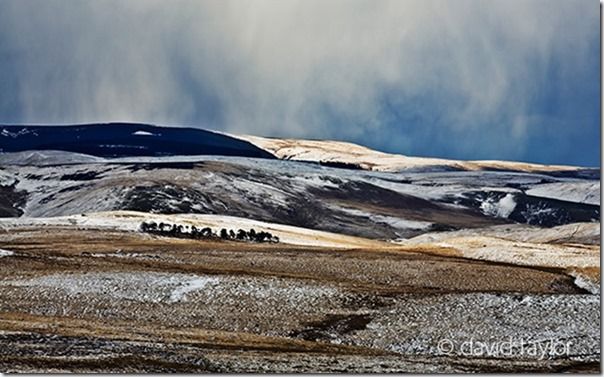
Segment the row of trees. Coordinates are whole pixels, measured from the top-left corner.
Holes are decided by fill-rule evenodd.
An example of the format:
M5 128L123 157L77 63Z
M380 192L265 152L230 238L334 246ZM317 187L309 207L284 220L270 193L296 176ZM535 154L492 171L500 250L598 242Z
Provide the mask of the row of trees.
M223 228L217 233L213 231L210 227L199 228L195 226L165 223L163 222L157 223L153 221L146 221L141 223L140 228L142 232L172 237L198 239L214 239L232 240L254 242L264 242L279 243L279 238L268 232L251 229L248 231L241 229L236 231Z

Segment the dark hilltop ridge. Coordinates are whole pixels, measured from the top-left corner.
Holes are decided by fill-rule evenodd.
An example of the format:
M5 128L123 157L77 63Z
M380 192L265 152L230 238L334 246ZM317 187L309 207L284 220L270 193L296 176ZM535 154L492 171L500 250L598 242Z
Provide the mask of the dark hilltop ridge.
M275 159L272 154L246 141L237 139L226 135L196 128L174 127L163 127L146 124L130 123L101 123L97 124L65 125L58 126L0 125L0 152L16 152L38 150L55 150L79 153L102 157L157 156L188 155L210 155L233 156Z

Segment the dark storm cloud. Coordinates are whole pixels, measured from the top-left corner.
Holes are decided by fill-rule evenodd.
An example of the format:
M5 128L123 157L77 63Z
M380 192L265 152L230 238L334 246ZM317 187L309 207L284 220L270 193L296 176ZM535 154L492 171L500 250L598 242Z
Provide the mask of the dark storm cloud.
M0 121L24 123L64 123L118 120L190 125L256 135L345 139L400 153L465 158L501 158L597 165L599 142L592 141L599 135L599 4L595 1L516 1L368 0L136 1L64 1L0 0ZM579 143L581 151L572 152Z

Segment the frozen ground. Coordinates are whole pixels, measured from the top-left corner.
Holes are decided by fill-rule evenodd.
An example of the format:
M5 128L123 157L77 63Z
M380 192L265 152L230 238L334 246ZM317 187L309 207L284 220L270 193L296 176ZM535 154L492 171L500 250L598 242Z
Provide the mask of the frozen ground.
M85 273L53 274L35 278L3 281L2 286L20 289L46 297L64 306L61 313L79 316L77 306L69 300L84 299L99 307L106 303L123 301L163 305L186 305L178 311L196 308L196 316L213 315L220 316L220 312L246 304L245 313L254 308L267 318L275 318L277 313L285 313L299 310L300 315L323 308L332 307L330 314L333 318L366 318L367 322L342 334L336 325L314 323L315 330L311 331L303 325L297 336L303 338L320 338L325 341L381 349L407 355L439 356L445 353L437 343L443 339L459 345L470 339L489 343L502 342L509 338L522 339L527 343L559 339L572 340L572 356L599 356L599 328L593 324L599 323L599 295L547 295L515 294L458 294L418 296L406 295L384 302L383 307L365 308L360 310L346 309L337 306L355 296L337 288L292 280L264 279L230 276L216 276L151 272L107 272L103 273ZM546 326L541 321L542 313L549 313ZM38 312L52 315L52 306ZM276 322L270 332L276 335L279 326ZM81 314L104 315L80 309ZM222 321L214 319L209 322L216 327ZM183 320L193 320L194 315L187 315ZM223 328L238 329L222 323ZM113 313L120 305L113 304ZM457 349L460 357L463 350ZM519 354L515 357L529 357Z
M527 191L526 194L537 196L581 203L600 205L600 181L594 182L580 182L570 185L559 182L539 185Z
M0 363L3 370L32 371L326 371L515 371L596 370L599 359L599 291L594 290L588 267L550 268L460 258L445 247L422 244L402 246L366 240L373 245L341 248L284 244L253 244L154 237L135 231L128 224L153 215L119 212L45 219L5 219L0 234L0 247L15 253L2 257L0 287L0 346L7 350ZM525 346L572 341L568 353L552 358L518 352L485 358L465 354L461 346L470 339L496 348L511 338ZM181 221L211 220L214 216L166 215L166 219ZM575 255L573 264L594 265L588 255ZM438 348L444 340L459 348L451 350Z
M274 279L265 279L261 280L250 278L226 276L217 276L152 272L139 273L127 272L110 273L57 274L24 280L3 280L2 285L16 287L58 290L69 296L78 295L102 295L106 300L121 299L144 302L173 304L193 300L202 305L211 306L214 301L226 302L230 301L249 300L258 301L258 305L266 305L278 303L296 306L301 305L305 306L318 303L318 300L333 300L339 292L334 288L313 286L300 283L293 285ZM271 300L271 302L261 302L264 300Z
M530 345L535 343L550 346L559 341L558 347L565 348L570 357L586 357L597 362L600 356L600 328L593 323L600 321L600 295L550 295L546 296L491 294L478 293L458 295L444 295L421 297L406 297L389 310L376 316L365 329L345 338L344 342L388 349L405 354L426 354L448 356L455 355L460 357L467 356L470 349L480 354L469 355L498 358L510 357L508 352L518 358L535 358L530 352ZM554 348L541 349L544 359L560 357ZM514 344L511 349L492 347L511 340ZM481 342L490 346L483 349L476 348ZM541 319L544 313L549 313L546 324ZM475 348L468 345L471 341L475 343ZM522 353L521 345L526 348Z

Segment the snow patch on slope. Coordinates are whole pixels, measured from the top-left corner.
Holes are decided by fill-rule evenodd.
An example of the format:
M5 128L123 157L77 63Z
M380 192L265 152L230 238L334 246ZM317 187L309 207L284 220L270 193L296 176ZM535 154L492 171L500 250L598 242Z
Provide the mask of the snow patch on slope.
M581 275L576 275L575 278L574 282L577 287L581 288L586 290L592 294L599 294L600 292L600 285L596 282L589 279Z
M187 300L186 295L191 292L202 289L209 285L213 285L218 283L220 279L213 277L196 277L185 282L181 285L172 291L169 300L171 302L180 302L178 301L186 302Z
M48 165L93 163L106 161L105 159L98 157L80 153L60 151L50 150L39 150L37 151L28 151L4 153L0 153L0 165L21 165L19 166L32 165L41 166Z
M483 213L487 215L492 216L503 218L507 218L515 209L516 205L513 194L507 194L499 200L492 198L488 198L482 202L480 207Z
M139 136L158 136L158 135L147 131L139 130L134 132L133 131L132 135Z
M0 186L11 186L17 182L17 179L12 175L3 171L4 170L0 170Z
M16 132L12 132L4 128L0 131L0 135L6 137L16 138L22 135L25 135L30 133L36 136L38 136L38 134L33 130L28 130L30 129L23 127L25 128L23 128Z
M13 256L14 254L14 252L9 250L1 249L0 250L0 257L4 257Z
M560 182L541 184L527 191L526 194L541 197L573 202L596 205L600 205L600 181L580 181L578 182Z
M93 294L122 299L145 302L158 302L167 301L171 303L186 301L186 294L202 288L207 284L219 280L215 278L183 274L155 273L141 273L119 272L110 273L101 272L97 273L71 274L54 274L30 279L7 282L7 284L24 287L44 287L64 291L71 295L86 294Z
M359 216L366 217L370 218L372 221L377 222L385 223L395 228L402 229L421 230L429 228L432 224L431 222L411 220L391 216L379 215L355 209L348 208L342 207L335 207L337 209L355 216Z
M59 273L26 279L20 279L0 281L0 285L7 285L27 289L36 288L36 293L43 287L48 294L53 291L76 295L93 295L102 297L104 300L123 299L141 302L164 303L174 304L190 302L202 303L208 305L225 300L236 302L251 298L271 305L284 304L299 306L316 305L316 299L331 299L340 293L336 288L329 286L306 285L303 281L293 285L291 281L285 281L275 278L262 278L231 276L214 276L146 271L148 272L113 272Z

